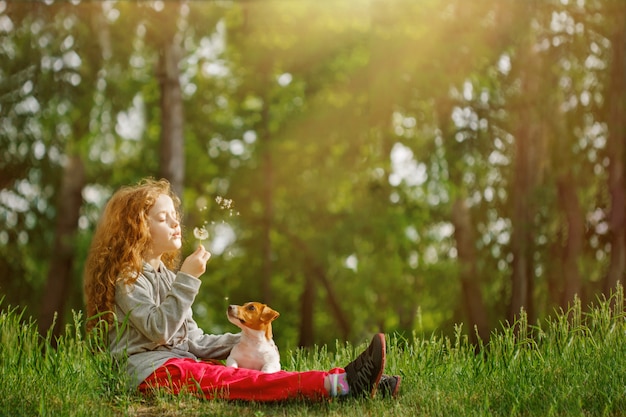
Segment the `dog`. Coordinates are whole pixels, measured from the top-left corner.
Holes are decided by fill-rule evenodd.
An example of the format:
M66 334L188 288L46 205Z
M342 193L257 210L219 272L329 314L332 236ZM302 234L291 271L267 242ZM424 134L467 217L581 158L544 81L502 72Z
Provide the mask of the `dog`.
M279 351L273 340L272 323L280 314L268 306L258 302L248 302L242 306L236 305L230 305L227 310L227 316L229 321L237 326L242 330L240 340L233 348L226 361L226 365L232 367L253 369L268 373L278 372L281 368Z

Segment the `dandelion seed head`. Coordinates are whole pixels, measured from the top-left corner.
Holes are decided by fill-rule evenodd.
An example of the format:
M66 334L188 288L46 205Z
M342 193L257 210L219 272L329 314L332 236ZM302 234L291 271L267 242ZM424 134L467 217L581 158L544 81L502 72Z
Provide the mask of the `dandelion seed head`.
M209 235L209 234L207 230L204 226L199 228L198 227L194 228L193 232L195 238L201 241L208 239Z

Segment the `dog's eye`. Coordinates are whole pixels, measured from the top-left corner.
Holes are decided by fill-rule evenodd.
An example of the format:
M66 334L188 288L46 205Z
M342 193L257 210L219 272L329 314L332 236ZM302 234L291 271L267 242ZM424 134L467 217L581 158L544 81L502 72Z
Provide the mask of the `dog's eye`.
M253 311L255 310L255 306L253 305L249 305L247 308L248 311Z

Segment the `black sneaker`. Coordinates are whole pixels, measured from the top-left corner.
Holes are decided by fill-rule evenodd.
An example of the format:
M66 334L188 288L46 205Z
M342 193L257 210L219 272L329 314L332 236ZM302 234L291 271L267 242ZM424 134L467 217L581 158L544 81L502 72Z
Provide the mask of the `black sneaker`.
M383 374L379 382L378 386L378 390L383 398L391 397L396 398L398 394L401 383L402 377L398 375L385 375Z
M351 397L362 397L367 396L374 397L385 366L385 339L384 334L380 333L375 335L367 349L363 352L353 361L348 364L345 368L346 375Z

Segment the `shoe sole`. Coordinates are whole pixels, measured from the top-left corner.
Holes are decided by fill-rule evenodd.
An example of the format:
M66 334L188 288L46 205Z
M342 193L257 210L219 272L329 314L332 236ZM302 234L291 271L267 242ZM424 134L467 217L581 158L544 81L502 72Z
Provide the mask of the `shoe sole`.
M382 347L382 351L381 366L378 374L373 385L370 398L374 398L378 388L378 385L382 376L385 367L386 359L386 342L384 334L379 333L373 337L375 338L378 337L380 341Z

